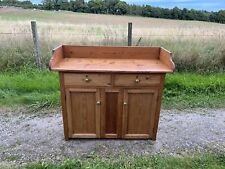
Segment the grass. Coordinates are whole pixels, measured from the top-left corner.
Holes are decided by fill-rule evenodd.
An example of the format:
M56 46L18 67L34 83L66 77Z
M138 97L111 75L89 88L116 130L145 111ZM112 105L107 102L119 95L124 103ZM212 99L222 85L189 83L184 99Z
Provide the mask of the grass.
M33 45L30 26L30 20L37 20L38 30L41 42L43 61L46 67L51 56L51 50L58 45L63 44L90 45L127 45L127 22L133 22L133 40L134 46L140 36L142 38L140 45L145 46L162 46L171 51L174 55L174 60L178 71L217 72L223 72L225 68L225 24L219 24L195 21L182 21L161 19L127 16L100 15L90 14L85 14L61 11L59 12L51 11L29 10L20 10L12 8L0 9L0 69L1 70L18 69L22 66L26 65L30 65L34 62ZM1 34L2 32L11 33L13 34Z
M173 74L167 75L164 92L164 108L190 108L205 107L216 108L220 108L224 107L225 103L225 74L221 73L213 74L205 74L185 73L177 73Z
M55 73L50 72L47 70L41 70L29 68L26 68L18 72L14 71L0 74L0 104L3 105L9 106L18 105L31 105L44 106L42 105L49 106L55 106L59 105L59 86L58 75Z
M57 73L49 72L47 69L41 70L30 68L25 68L19 71L12 71L4 72L0 74L0 105L10 106L15 105L27 105L45 107L59 106L59 100L60 96L58 75ZM174 108L186 108L205 107L216 108L225 107L225 74L220 73L208 74L182 73L176 73L168 75L167 74L165 86L163 103L163 107L167 109Z
M55 164L57 163L44 162L28 164L21 167L21 169L90 169L146 169L201 169L225 169L225 155L221 154L217 155L208 154L206 155L184 156L164 156L160 155L148 156L128 157L122 156L117 159L106 159L95 157L90 159L82 160L72 160L68 159L61 163Z

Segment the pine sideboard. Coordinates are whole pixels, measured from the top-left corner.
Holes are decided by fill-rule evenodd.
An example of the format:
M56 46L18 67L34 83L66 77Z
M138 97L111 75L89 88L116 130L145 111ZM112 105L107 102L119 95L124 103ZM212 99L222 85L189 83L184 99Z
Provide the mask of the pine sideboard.
M51 70L59 72L62 111L64 128L64 134L66 141L70 138L98 138L141 139L149 139L156 140L164 82L166 73L172 73L175 67L170 52L161 47L116 47L94 46L82 46L62 45L53 50L53 54L49 65Z

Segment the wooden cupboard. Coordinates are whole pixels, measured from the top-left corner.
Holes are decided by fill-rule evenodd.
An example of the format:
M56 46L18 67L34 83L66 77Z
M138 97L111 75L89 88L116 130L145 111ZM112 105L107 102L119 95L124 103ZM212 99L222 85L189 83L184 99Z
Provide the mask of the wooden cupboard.
M162 48L152 47L116 47L72 46L63 45L57 48L53 51L53 56L50 62L50 70L59 71L62 109L65 139L74 138L110 138L133 139L150 139L155 140L158 126L165 74L174 71L174 65L171 59L171 53Z

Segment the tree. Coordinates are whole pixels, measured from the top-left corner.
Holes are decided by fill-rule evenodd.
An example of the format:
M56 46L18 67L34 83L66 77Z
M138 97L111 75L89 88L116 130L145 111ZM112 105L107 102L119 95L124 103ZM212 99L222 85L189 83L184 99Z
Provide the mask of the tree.
M182 14L181 10L177 7L174 7L172 10L171 14L171 18L174 19L180 19Z
M32 8L33 6L32 2L27 0L28 1L21 1L19 5L23 7L24 8Z
M225 23L225 10L220 10L217 15L217 21L220 23Z
M18 3L18 1L16 0L2 0L2 4L5 5L13 6L14 5Z
M143 13L144 6L134 5L128 5L128 14L131 15L137 15L141 16Z
M42 3L43 5L43 9L50 10L54 9L54 4L53 0L43 0Z
M187 16L188 10L185 8L184 7L181 13L181 19L185 20L189 18Z
M172 13L170 9L166 8L161 10L161 15L158 17L162 18L171 19L172 18L171 13Z
M60 9L63 10L70 10L70 2L69 4L68 0L58 0L58 2L60 5Z
M155 8L152 8L152 17L159 18L160 18L162 14L162 10L159 9L161 8L156 7L158 8L153 7Z
M119 0L104 0L104 4L106 8L106 13L109 14L116 14L117 12L117 10L115 6L117 6L115 5L121 1Z
M88 3L88 7L90 12L92 13L96 13L96 14L100 13L104 13L104 2L101 0L90 0Z
M128 10L128 4L127 3L123 1L119 1L115 6L116 14L122 15L127 14Z
M151 6L150 5L146 5L143 10L143 14L141 15L148 17L152 17L152 10L153 10Z
M71 10L75 12L86 12L87 8L87 5L84 0L77 0L73 1L70 1Z

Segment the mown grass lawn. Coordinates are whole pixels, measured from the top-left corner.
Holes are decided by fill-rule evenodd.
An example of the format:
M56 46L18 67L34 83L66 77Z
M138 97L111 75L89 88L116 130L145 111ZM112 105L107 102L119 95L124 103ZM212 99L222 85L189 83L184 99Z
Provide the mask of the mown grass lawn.
M221 73L207 74L183 73L176 73L167 75L165 85L163 103L163 107L167 109L174 108L193 108L197 107L218 108L225 107L225 74ZM19 105L23 105L50 106L59 106L60 94L59 89L59 85L58 74L51 72L46 69L45 70L41 70L29 68L26 68L20 71L14 71L2 72L0 75L0 105L8 106Z

